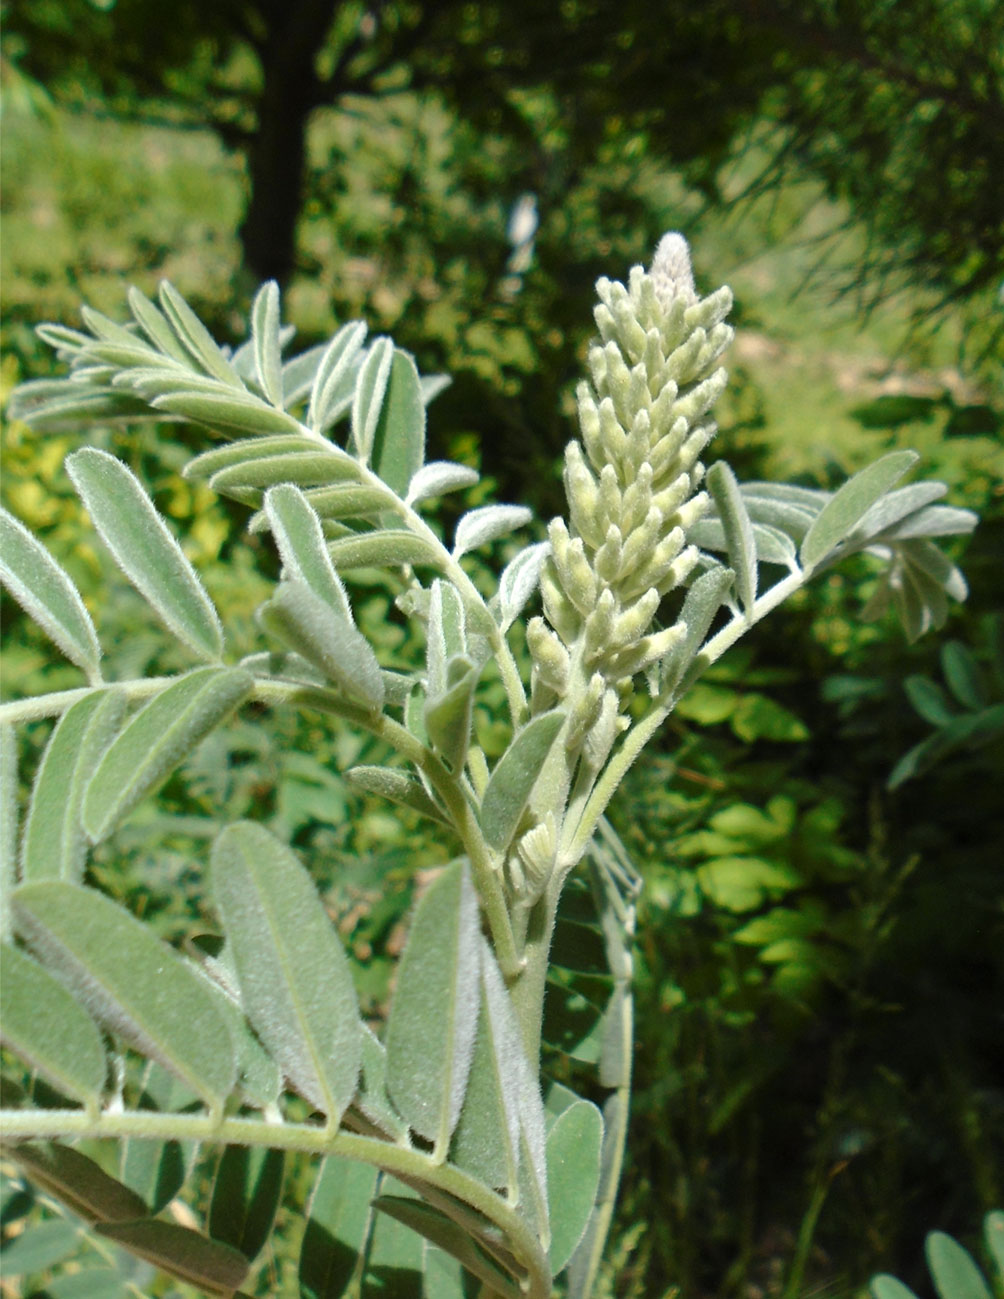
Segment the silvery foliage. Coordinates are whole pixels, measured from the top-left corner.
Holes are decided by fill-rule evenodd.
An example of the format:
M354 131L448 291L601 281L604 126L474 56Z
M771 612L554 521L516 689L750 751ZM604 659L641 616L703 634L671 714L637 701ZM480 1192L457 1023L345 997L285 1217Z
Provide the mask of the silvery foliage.
M423 516L432 501L477 481L469 466L425 460L426 406L445 381L420 375L411 356L352 321L325 344L288 359L276 285L264 285L253 305L251 340L231 354L218 344L168 283L155 304L133 289L127 326L84 308L84 330L41 326L70 374L22 386L10 412L41 430L151 419L199 424L220 440L184 470L253 509L250 529L270 534L282 563L279 583L258 612L264 650L234 664L213 601L140 482L121 461L93 446L72 453L66 468L100 538L170 635L193 657L192 669L170 678L105 681L98 632L70 578L16 518L2 516L2 575L12 594L86 678L86 685L0 708L4 824L2 879L3 1041L23 1068L11 1076L3 1128L12 1155L34 1182L89 1222L95 1234L215 1295L238 1291L271 1230L287 1150L314 1154L317 1167L299 1268L303 1295L355 1293L386 1265L412 1271L416 1295L461 1296L466 1272L490 1295L548 1297L557 1276L569 1296L588 1296L603 1249L623 1157L631 1061L631 944L638 880L603 812L629 765L704 669L810 576L860 550L884 563L880 596L895 604L911 637L945 619L948 598L965 598L964 579L929 538L970 530L972 514L937 503L942 484L897 485L917 457L891 452L831 493L768 483L740 484L722 461L704 469L729 339L730 290L698 296L684 239L671 233L626 285L601 278L588 377L578 389L580 435L564 458L569 514L514 557L486 602L461 559L531 522L522 506L484 505L461 516L447 544ZM227 826L210 852L207 887L222 935L213 955L175 949L87 881L87 858L213 729L246 704L318 710L367 731L397 750L399 765L350 770L356 786L427 815L443 835L445 865L417 904L386 1025L378 1037L360 1018L350 967L305 864L259 824ZM591 1033L603 1109L555 1084L542 1091L540 1056L544 993L554 933L567 954L589 937L608 968L609 1003ZM425 667L411 676L385 668L353 617L351 572L382 569L426 643ZM179 1142L222 1149L202 1235L160 1215L186 1173ZM513 739L491 770L472 732L472 707L490 660L504 684ZM14 726L55 717L18 834ZM123 1153L114 1178L69 1144L79 1138L116 1138ZM539 594L541 610L525 623L532 677L523 681L508 636ZM582 919L591 888L598 927ZM39 1081L63 1099L39 1101Z

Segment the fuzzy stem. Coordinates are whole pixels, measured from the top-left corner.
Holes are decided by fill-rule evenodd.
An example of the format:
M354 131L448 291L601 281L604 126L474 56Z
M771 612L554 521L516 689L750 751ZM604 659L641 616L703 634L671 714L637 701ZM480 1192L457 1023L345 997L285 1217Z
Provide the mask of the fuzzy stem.
M551 1292L551 1271L537 1238L525 1221L487 1186L451 1165L433 1163L429 1154L372 1138L300 1123L274 1123L245 1117L213 1118L199 1114L162 1114L150 1111L90 1114L83 1110L7 1110L0 1112L0 1125L6 1140L77 1138L82 1139L143 1139L185 1142L208 1142L300 1151L314 1155L334 1155L373 1165L393 1174L419 1179L470 1205L505 1233L519 1262L527 1269L525 1293L529 1299L549 1299Z

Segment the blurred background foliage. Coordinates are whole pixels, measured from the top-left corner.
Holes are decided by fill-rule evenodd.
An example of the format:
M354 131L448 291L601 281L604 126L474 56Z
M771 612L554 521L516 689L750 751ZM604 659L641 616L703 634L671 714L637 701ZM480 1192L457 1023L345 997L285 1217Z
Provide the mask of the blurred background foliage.
M827 487L885 450L908 445L983 522L961 556L972 590L943 633L907 647L891 620L861 620L874 580L864 559L801 593L697 688L624 785L612 817L646 880L639 934L637 1084L628 1168L601 1294L662 1299L858 1297L873 1271L892 1271L927 1296L921 1242L937 1226L977 1249L982 1213L1004 1201L1004 828L1000 603L1004 552L1004 167L1004 8L992 0L750 0L478 5L417 0L229 0L161 6L146 0L8 0L3 6L2 391L53 368L31 327L43 319L73 323L81 299L119 315L126 285L170 278L224 339L237 339L252 288L275 275L303 347L357 315L414 351L422 371L448 370L455 380L430 411L431 455L467 460L487 475L464 504L491 497L532 503L542 520L561 509L560 451L574 431L572 389L586 357L596 276L622 277L672 227L688 234L701 287L733 285L738 329L718 448L743 478L776 477ZM356 964L365 1010L380 1019L416 881L448 851L425 827L348 788L342 771L379 758L368 741L320 721L260 713L217 733L93 861L93 878L178 941L212 931L201 870L218 823L252 814L306 852ZM5 425L3 502L41 535L86 592L119 675L172 669L170 652L89 532L61 465L76 439ZM179 425L89 433L140 472L205 575L237 654L259 647L252 615L276 570L239 508L178 477L200 437ZM73 686L77 679L4 596L7 694ZM306 1180L293 1174L256 1294L285 1293ZM359 588L360 619L389 662L416 653L384 588ZM593 1051L565 1027L551 1035L553 1075L568 1080ZM505 738L491 681L479 705L479 735L491 755ZM48 730L40 725L21 737L29 774Z

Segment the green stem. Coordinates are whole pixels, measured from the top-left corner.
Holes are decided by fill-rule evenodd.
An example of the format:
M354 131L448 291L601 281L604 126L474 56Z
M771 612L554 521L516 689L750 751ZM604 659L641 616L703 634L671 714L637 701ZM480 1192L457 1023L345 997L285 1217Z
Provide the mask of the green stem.
M241 1116L217 1120L201 1114L164 1114L136 1111L97 1115L75 1110L7 1110L0 1112L0 1128L7 1140L76 1138L81 1139L145 1139L182 1142L193 1141L301 1151L313 1155L334 1155L373 1165L388 1172L422 1180L469 1205L505 1233L520 1264L528 1270L525 1291L528 1299L550 1299L551 1275L547 1260L532 1229L506 1202L478 1180L447 1164L434 1165L428 1154L364 1136L339 1131L333 1135L314 1125L286 1123L276 1124Z
M588 846L599 820L630 767L673 709L679 699L698 680L700 676L753 626L804 584L807 576L801 569L791 573L757 599L749 616L734 618L701 649L682 678L660 697L649 712L629 730L594 787L577 824L567 823L559 858L559 870L566 874L578 863Z

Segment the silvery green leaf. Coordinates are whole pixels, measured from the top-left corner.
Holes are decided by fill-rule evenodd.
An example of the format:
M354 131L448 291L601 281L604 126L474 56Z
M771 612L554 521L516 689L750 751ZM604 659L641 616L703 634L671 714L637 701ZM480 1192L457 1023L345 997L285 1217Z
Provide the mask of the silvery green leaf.
M500 851L508 846L516 830L537 779L565 719L564 712L557 709L533 718L517 733L493 770L482 800L481 823L485 839L489 846Z
M169 393L151 398L149 403L158 411L164 411L227 433L258 434L294 433L301 427L294 417L258 399L243 390L241 394L228 395L195 390Z
M257 677L274 677L301 682L309 685L324 686L327 682L326 676L301 656L293 652L275 651L266 651L244 656L237 665Z
M338 571L369 567L386 567L406 565L417 565L438 568L442 568L444 557L437 543L405 530L385 530L336 540L328 544L329 554Z
M377 1168L351 1160L330 1156L321 1161L319 1173L307 1207L307 1220L300 1252L298 1276L301 1289L306 1299L340 1299L346 1293L370 1238L373 1214L371 1206L380 1174Z
M435 461L424 465L416 471L409 482L405 499L407 504L412 506L421 501L475 485L480 477L476 470L467 466L443 461Z
M81 813L84 790L105 751L121 725L126 707L125 693L113 688L105 691L94 691L76 702L61 717L51 735L35 778L23 839L21 857L21 875L26 881L53 878L82 882L87 848Z
M240 440L215 448L196 457L186 464L182 472L185 478L200 478L209 479L227 469L285 454L296 453L315 455L321 450L316 440L300 434L281 434Z
M52 880L23 885L15 893L14 908L17 931L71 990L90 1013L145 1054L160 1062L217 1111L235 1082L235 1061L226 1024L201 978L146 925L94 889Z
M985 680L978 664L971 651L959 641L949 641L941 649L941 662L946 681L953 694L964 707L978 709L985 707L990 703Z
M949 506L932 505L917 511L882 533L881 541L917 539L926 537L955 535L972 532L979 518L973 511Z
M489 505L471 510L459 519L454 534L453 558L456 559L471 550L501 538L533 521L532 511L523 506L505 505Z
M192 966L202 978L214 997L217 1007L227 1022L235 1055L238 1088L244 1101L249 1105L264 1108L277 1102L283 1087L279 1066L252 1031L239 1002L239 991L236 985L236 972L231 969L229 948L224 948L227 964L217 960L213 971L217 977L211 977L207 962L202 966ZM229 980L231 987L225 987L223 979Z
M447 663L451 658L465 654L467 650L465 620L463 603L455 587L450 583L437 578L432 585L430 594L427 624L427 694L440 696L447 687Z
M452 377L446 374L433 374L420 377L421 389L423 403L427 406L443 391L452 383Z
M301 582L345 620L352 624L352 613L346 593L328 555L319 519L299 488L290 484L282 484L269 489L265 497L265 511L283 563L286 576L292 580Z
M499 583L500 628L503 632L507 631L517 619L539 583L540 572L550 552L550 542L538 542L521 550L502 572Z
M500 1299L519 1299L522 1292L518 1283L508 1274L500 1269L479 1247L465 1230L445 1214L417 1198L398 1196L380 1195L374 1202L374 1208L430 1242L440 1250L456 1259L469 1273L483 1284L485 1292ZM423 1289L423 1299L439 1299L427 1291Z
M247 1276L250 1265L240 1252L228 1245L209 1239L197 1231L158 1219L144 1218L133 1221L98 1224L92 1229L98 1234L192 1286L200 1293L220 1299L231 1299Z
M911 539L897 547L898 553L912 570L919 570L929 577L953 599L961 602L967 598L968 588L964 577L956 565L934 544L924 539Z
M79 594L71 579L27 528L5 510L0 509L0 577L16 600L70 660L84 671L92 682L100 681L99 661L101 652L94 626Z
M0 941L9 939L12 933L10 910L11 896L17 881L18 798L18 760L16 731L12 725L0 723Z
M309 489L306 494L311 507L321 520L335 520L344 518L361 519L372 518L396 504L389 490L379 485L351 483L341 483L333 486Z
M869 1285L869 1289L872 1299L918 1299L916 1293L893 1276L886 1274L880 1274L873 1277Z
M64 1218L38 1222L28 1227L4 1245L4 1277L11 1279L12 1285L16 1283L14 1279L21 1275L42 1272L58 1266L79 1251L81 1242L79 1225Z
M360 359L360 352L367 330L366 324L360 320L347 324L337 331L325 348L314 377L306 419L308 425L318 433L322 433L332 425L351 399L355 375Z
M92 1108L98 1108L105 1083L107 1066L101 1033L91 1018L61 982L35 961L4 941L0 946L0 1030L4 1044L40 1073L63 1094Z
M675 647L665 662L665 678L667 682L678 680L686 671L704 643L705 638L732 582L732 571L716 565L695 580L689 588L678 620L686 625L686 633L683 640Z
M366 465L370 462L376 431L389 381L394 354L394 344L389 338L381 337L373 342L360 369L354 391L351 416L351 434L352 446L358 458Z
M167 628L200 657L217 661L223 649L223 632L217 613L193 568L136 477L120 460L95 448L85 448L67 457L66 468L99 534L130 581L144 595Z
M943 1232L935 1231L926 1236L925 1253L931 1274L940 1299L992 1299L991 1293L972 1255L952 1237Z
M205 371L230 387L242 392L246 391L242 382L231 363L205 327L175 288L167 281L162 281L159 287L159 295L161 308L182 345Z
M394 348L388 382L374 430L369 457L373 470L398 496L403 496L412 478L423 462L425 454L426 415L417 368L411 354Z
M253 686L253 677L238 669L206 667L195 670L179 678L152 698L128 723L104 753L84 793L81 823L94 844L107 837L146 795L154 791L189 752L245 698Z
M850 538L855 543L877 536L921 511L947 492L945 484L938 482L921 482L890 491L876 502L862 518Z
M232 396L232 390L223 388L218 380L177 367L168 369L162 361L160 365L142 365L112 373L110 380L113 387L127 389L140 396L146 403L152 403L155 399L173 394L206 394L225 397L229 401Z
M283 364L282 371L284 402L287 408L295 406L311 393L319 366L329 347L330 343L321 343L291 358Z
M35 327L36 335L61 354L60 359L72 361L77 353L89 346L93 340L92 336L83 332L57 323L43 322Z
M841 542L850 535L868 512L917 461L917 453L910 451L890 452L848 479L824 506L802 541L800 559L803 568L812 569L820 562Z
M160 357L145 345L136 340L131 346L115 343L94 343L87 350L87 359L100 367L101 379L105 380L112 377L117 370L128 371L134 368L145 368L157 362L165 369L170 364L166 359ZM188 372L178 367L172 367L172 373L176 372L179 377L184 378ZM79 368L75 372L77 377L81 377L86 373L90 378L94 372Z
M453 827L448 816L429 796L420 782L403 771L375 766L361 766L350 769L346 774L349 783L359 789L379 795L397 804L408 807L442 824Z
M310 451L276 454L263 459L235 464L214 473L209 480L210 487L217 492L253 502L258 499L258 494L269 487L283 483L292 483L303 488L323 486L342 480L358 478L358 463L339 449L329 445L327 448Z
M752 529L758 559L765 562L781 564L787 567L797 564L795 544L790 534L776 527L764 523L752 522ZM727 553L728 547L724 526L718 517L701 519L688 530L687 540L704 549Z
M283 394L280 331L280 298L278 286L273 280L261 285L252 305L251 324L256 376L263 392L273 406L283 409Z
M254 337L251 337L234 350L230 356L231 363L243 382L260 386L260 381L258 376ZM277 334L280 353L294 339L296 332L294 325L279 326ZM292 403L284 388L284 405L288 406Z
M81 318L95 340L104 340L114 344L130 348L138 348L150 354L151 348L141 337L134 327L121 325L85 304L81 308ZM90 343L87 350L94 344Z
M385 688L377 659L368 642L354 626L304 584L299 582L282 582L275 596L259 610L259 620L263 627L322 671L327 678L375 714L383 708Z
M466 657L458 656L450 660L442 693L436 695L428 694L425 706L425 728L434 750L456 775L461 770L465 762L471 734L474 695L479 676L477 667Z
M212 888L233 955L245 1011L257 1033L294 1087L336 1125L355 1091L360 1068L362 1047L358 1008L348 961L310 877L290 850L257 824L245 822L226 828L218 838L212 852Z
M162 312L137 288L133 286L128 289L128 302L134 318L149 341L159 352L190 369L192 358L182 345Z
M128 394L118 392L111 388L96 388L90 383L70 378L31 381L19 386L12 395L7 408L8 419L22 421L37 429L52 431L77 428L82 422L126 422L157 417L147 404Z
M394 1108L386 1087L386 1052L383 1045L366 1025L362 1022L362 1055L360 1079L357 1093L353 1103L363 1114L383 1132L396 1141L406 1141L408 1134L408 1125Z
M459 861L443 869L419 900L399 967L396 990L389 1014L386 1037L388 1090L396 1108L414 1131L434 1144L435 1157L444 1158L461 1110L474 1044L478 1014L478 947L480 935L477 900L466 861Z
M248 1261L253 1260L266 1245L271 1234L282 1189L285 1155L283 1150L233 1145L227 1145L222 1151L214 1179L207 1224L210 1239L227 1244L238 1250Z
M74 1148L54 1142L44 1144L20 1143L8 1149L18 1164L28 1171L33 1181L88 1223L138 1219L148 1212L147 1203L129 1187L103 1171L99 1165Z
M752 615L756 598L758 563L757 551L752 522L746 509L738 483L728 465L720 461L710 467L707 476L707 483L724 530L729 560L735 574L736 590L748 619Z
M586 1229L595 1202L600 1173L600 1155L604 1124L599 1111L589 1101L577 1100L562 1111L551 1128L547 1138L547 1173L551 1231L549 1256L553 1273L558 1274L567 1264Z
M514 1010L493 954L483 937L479 943L480 1007L477 1037L463 1106L450 1149L450 1162L471 1173L490 1187L501 1188L511 1197L518 1185L520 1114L520 1101L518 1060L523 1051Z

